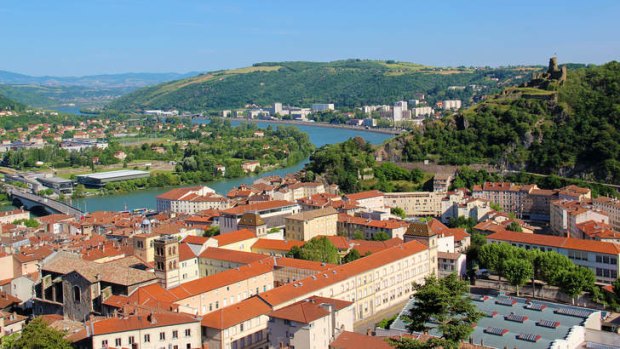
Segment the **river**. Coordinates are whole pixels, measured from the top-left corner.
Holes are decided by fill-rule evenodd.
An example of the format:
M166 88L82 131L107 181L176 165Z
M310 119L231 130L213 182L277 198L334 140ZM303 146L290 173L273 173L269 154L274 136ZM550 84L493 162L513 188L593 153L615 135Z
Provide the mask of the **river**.
M73 201L73 205L87 212L103 210L114 211L128 209L145 208L154 209L156 206L156 196L171 189L170 187L143 190L124 194L90 197ZM390 135L370 132L361 130L333 129L308 125L299 125L298 128L302 131L307 133L314 145L318 147L329 144L342 142L352 137L361 136L367 141L373 144L380 144L392 136ZM213 189L220 194L225 194L231 189L245 183L252 183L256 178L271 175L278 175L282 176L302 169L309 159L306 158L298 164L288 167L262 173L258 175L244 177L232 179L225 179L203 183ZM282 126L266 122L257 122L258 127L265 128L270 125L274 127ZM231 121L235 126L241 123L240 121Z

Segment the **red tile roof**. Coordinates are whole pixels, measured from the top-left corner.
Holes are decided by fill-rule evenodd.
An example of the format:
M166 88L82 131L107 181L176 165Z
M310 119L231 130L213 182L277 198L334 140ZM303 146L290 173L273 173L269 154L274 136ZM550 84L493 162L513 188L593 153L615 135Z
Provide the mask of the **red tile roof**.
M272 209L290 206L295 205L295 203L284 200L274 200L270 201L258 202L247 205L241 205L228 209L221 211L222 214L235 215L241 215L247 212L257 212Z
M365 272L378 267L395 261L427 250L426 246L416 241L412 241L407 243L383 250L378 252L343 265L338 266L327 271L318 278L308 277L294 283L290 283L257 295L273 306L281 304L293 299L305 296L310 296L316 291L335 283Z
M353 200L357 201L376 197L383 197L384 195L385 194L377 190L369 190L371 191L366 191L355 193L345 195L345 197L349 200Z
M502 231L491 234L487 236L487 240L493 240L509 242L523 243L527 244L560 248L616 255L620 255L620 245L612 243L592 240L588 240L571 238L545 235L523 233L507 231Z
M95 335L99 335L143 329L177 325L191 323L200 321L199 319L191 315L182 313L164 312L146 315L137 315L120 318L108 318L94 322L93 327Z
M332 342L329 346L330 349L360 349L364 348L383 349L393 349L394 347L388 344L386 337L380 337L364 335L359 333L353 332L345 331L339 335L336 340Z
M360 217L347 215L346 213L340 213L338 216L338 223L345 223L358 225L376 228L381 229L387 229L389 230L407 227L409 226L409 223L401 220L392 219L386 220L376 220L368 219Z
M270 317L294 321L298 323L309 324L330 314L329 310L323 305L331 305L334 311L339 311L353 304L352 302L345 301L322 297L315 296L292 304L274 311L269 314Z
M180 243L179 246L179 261L184 261L196 258L196 256L192 250L187 243Z
M208 247L198 256L202 259L208 259L224 261L232 262L242 264L249 264L258 261L267 259L270 257L263 254L225 249L212 247Z
M201 324L202 326L222 330L236 325L240 323L257 317L261 315L266 315L271 311L271 307L266 302L255 296L232 305L207 314L202 319Z
M242 241L251 239L256 238L256 234L248 229L243 229L234 231L212 237L214 239L218 241L218 246L224 246Z
M264 239L259 239L253 244L252 249L260 249L267 250L288 252L291 248L295 246L300 247L304 245L304 241L292 240L286 240Z

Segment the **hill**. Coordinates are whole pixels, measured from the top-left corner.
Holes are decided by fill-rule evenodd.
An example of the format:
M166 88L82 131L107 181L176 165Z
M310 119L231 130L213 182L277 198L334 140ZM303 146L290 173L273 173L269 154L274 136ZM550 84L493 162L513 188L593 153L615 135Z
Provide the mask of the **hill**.
M112 100L139 88L164 82L193 76L199 74L194 72L185 74L169 73L131 73L95 75L76 77L32 76L0 70L0 93L18 102L35 107L52 108L72 104L82 107L102 106Z
M6 97L0 94L0 111L20 111L25 109L24 105Z
M178 109L186 111L199 111L238 108L253 104L266 106L276 102L299 106L308 106L312 103L330 102L340 106L354 107L366 104L391 104L397 100L413 98L415 93L427 93L436 98L457 98L466 99L472 96L472 90L448 90L449 86L479 85L492 92L503 84L528 75L519 68L493 69L489 68L438 68L403 62L358 60L354 59L324 63L320 62L285 62L261 63L245 68L206 73L198 76L141 89L113 101L107 108L116 110L131 111L154 108L161 109Z
M569 70L565 80L539 78L519 87L506 88L503 92L456 115L439 120L428 121L419 129L398 137L386 144L377 151L377 156L385 160L400 161L415 161L430 160L444 164L460 165L476 163L490 163L502 169L519 170L602 181L620 185L620 62L611 62L601 66L591 66Z

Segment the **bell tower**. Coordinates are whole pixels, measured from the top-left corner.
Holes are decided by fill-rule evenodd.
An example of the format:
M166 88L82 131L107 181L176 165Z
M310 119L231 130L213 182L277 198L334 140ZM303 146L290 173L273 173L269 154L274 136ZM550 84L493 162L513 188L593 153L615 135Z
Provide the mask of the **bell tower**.
M173 236L162 236L154 241L154 248L155 252L154 256L155 268L155 274L160 280L163 287L167 289L180 285L179 270L179 246L178 239Z

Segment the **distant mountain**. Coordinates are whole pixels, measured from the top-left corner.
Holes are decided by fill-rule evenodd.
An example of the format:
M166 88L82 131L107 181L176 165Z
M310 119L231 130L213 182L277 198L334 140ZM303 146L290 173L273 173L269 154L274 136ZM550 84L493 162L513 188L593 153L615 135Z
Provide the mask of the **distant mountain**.
M192 72L183 74L175 73L130 73L112 74L94 75L75 77L37 76L32 76L0 70L0 84L19 85L69 86L109 87L117 88L120 87L142 87L173 80L181 79L197 75L199 72Z
M473 84L487 92L499 91L503 84L516 83L529 78L531 71L523 67L509 68L451 68L431 67L413 63L390 61L376 61L352 59L332 62L279 62L261 63L245 68L210 72L137 90L110 103L108 109L132 111L150 108L177 109L188 111L197 111L244 107L253 104L266 106L276 102L299 106L308 106L313 103L334 103L339 106L360 106L366 104L389 104L402 99L412 99L416 93L425 93L431 96L431 100L445 98L471 98L473 94ZM465 91L459 89L448 89L449 86L471 87Z
M76 77L32 76L0 70L0 94L19 102L33 107L54 108L69 106L82 107L100 107L121 96L142 87L158 84L167 81L185 78L197 75L197 71L183 74L173 73L129 73L96 75Z

